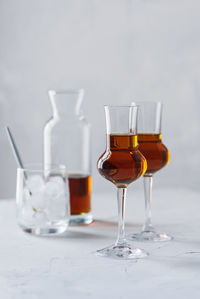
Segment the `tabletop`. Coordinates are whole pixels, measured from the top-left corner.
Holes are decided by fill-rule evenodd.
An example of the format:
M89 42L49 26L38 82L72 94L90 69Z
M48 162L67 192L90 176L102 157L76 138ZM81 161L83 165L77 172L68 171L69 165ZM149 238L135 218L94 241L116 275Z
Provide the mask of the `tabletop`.
M69 227L68 231L62 235L51 237L36 237L23 232L17 226L15 214L15 199L0 199L0 298L4 299L19 298L43 299L60 298L164 298L200 298L200 227L200 192L190 190L178 189L167 190L166 189L154 190L153 205L152 209L153 215L153 223L158 230L167 232L175 237L173 241L162 243L135 243L135 245L145 249L150 253L148 258L137 260L114 260L96 256L95 251L113 243L116 237L117 229L117 207L115 193L105 193L93 194L93 208L94 222L90 225ZM126 233L140 231L144 218L144 202L142 190L128 193L126 212Z

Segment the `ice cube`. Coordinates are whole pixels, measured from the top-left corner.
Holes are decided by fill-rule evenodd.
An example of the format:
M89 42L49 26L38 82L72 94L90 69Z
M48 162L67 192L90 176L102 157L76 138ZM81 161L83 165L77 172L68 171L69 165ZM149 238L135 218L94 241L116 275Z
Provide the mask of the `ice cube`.
M51 200L48 200L48 204L46 208L47 216L49 219L54 220L58 220L65 217L68 213L67 206L67 200L66 193L61 193L56 196L49 199Z
M42 211L39 211L35 212L35 213L33 217L35 226L36 225L39 225L41 227L45 227L47 224L48 220L46 214L46 212Z
M33 212L39 211L43 211L45 208L45 203L46 205L43 195L44 185L40 179L38 179L38 177L41 178L40 176L37 177L35 176L30 177L30 178L28 182L28 186L25 186L24 190L23 191L23 205L31 208ZM36 183L41 182L38 184ZM35 187L34 185L35 183Z
M40 192L41 192L44 187L44 182L42 176L38 175L31 175L33 176L29 176L27 182L27 186L26 186L29 191L33 194L35 193L36 194Z
M30 223L28 224L34 223L34 221L33 217L35 212L34 211L31 205L27 202L25 203L27 204L24 204L21 210L21 215L20 217L22 221L25 221L25 223Z
M26 201L30 201L30 198L31 194L29 190L30 189L24 188L23 193L23 200L24 204Z
M64 187L65 183L64 179L60 176L58 175L54 176L50 176L49 179L50 182L54 182L60 186L62 189Z
M56 197L60 192L61 186L54 181L49 181L45 184L44 193L45 197Z
M42 213L46 213L47 216L49 221L51 221L58 220L66 216L67 210L66 205L67 207L67 193L66 184L62 177L60 176L53 176L48 178L48 180L44 185L43 180L41 185L40 186L40 190L37 190L37 193L32 193L30 197L30 201L33 209L35 212L35 217L41 217L42 219ZM37 182L37 178L32 181ZM28 187L30 186L29 184Z
M32 207L34 211L44 211L45 208L47 203L46 200L45 196L44 196L43 192L39 192L41 193L33 194L30 196L30 200Z

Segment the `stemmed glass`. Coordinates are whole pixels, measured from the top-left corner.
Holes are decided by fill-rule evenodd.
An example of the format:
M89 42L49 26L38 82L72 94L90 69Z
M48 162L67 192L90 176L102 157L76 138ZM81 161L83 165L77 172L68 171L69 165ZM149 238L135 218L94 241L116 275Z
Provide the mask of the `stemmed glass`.
M106 126L107 133L106 144L106 149L99 159L97 165L99 173L106 179L112 182L117 188L118 212L118 235L115 244L97 251L97 255L113 258L122 259L132 259L145 257L147 254L143 249L133 248L128 244L125 238L124 222L125 220L125 208L127 188L128 185L143 175L146 170L146 160L138 149L136 126L137 124L137 106L105 106Z
M160 233L155 230L152 224L151 217L152 186L153 175L162 168L169 163L170 158L170 154L168 150L162 141L161 129L162 113L162 104L159 102L136 102L139 106L138 113L138 137L139 149L146 159L147 161L147 170L143 176L144 178L144 186L145 208L145 223L141 232L136 234L132 234L128 237L130 240L147 241L168 241L172 239L172 237L165 233ZM135 105L135 102L132 104Z

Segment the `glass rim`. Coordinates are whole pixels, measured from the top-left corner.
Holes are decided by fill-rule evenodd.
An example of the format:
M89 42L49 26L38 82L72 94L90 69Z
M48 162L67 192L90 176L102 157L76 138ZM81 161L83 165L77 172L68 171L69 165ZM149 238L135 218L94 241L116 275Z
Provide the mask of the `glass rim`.
M44 170L51 171L56 171L61 169L66 171L66 166L63 164L56 164L54 163L50 164L34 163L26 163L24 168L20 167L17 167L17 171L18 170L25 172L30 172L34 173L37 172L41 172L39 173L46 171Z
M156 104L163 105L163 102L159 101L147 101L143 100L145 101L136 100L135 102L133 101L132 103L137 103L137 105L132 105L135 106L140 106L140 102L142 104Z
M79 94L79 93L83 94L85 93L85 89L83 88L70 88L68 89L52 89L48 90L48 94L50 95L54 95L59 94L57 95L61 94L59 95L66 94Z
M113 108L132 108L137 107L138 109L139 105L104 105L104 108L110 108L108 107Z

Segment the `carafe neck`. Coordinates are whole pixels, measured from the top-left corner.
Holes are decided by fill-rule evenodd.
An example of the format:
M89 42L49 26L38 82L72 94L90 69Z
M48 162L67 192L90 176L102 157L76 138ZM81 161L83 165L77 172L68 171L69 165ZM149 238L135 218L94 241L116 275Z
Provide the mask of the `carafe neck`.
M81 106L83 99L84 94L84 90L83 89L79 89L77 90L51 90L48 92L50 99L52 107L53 113L53 117L60 118L73 119L77 117L81 117L82 115Z

